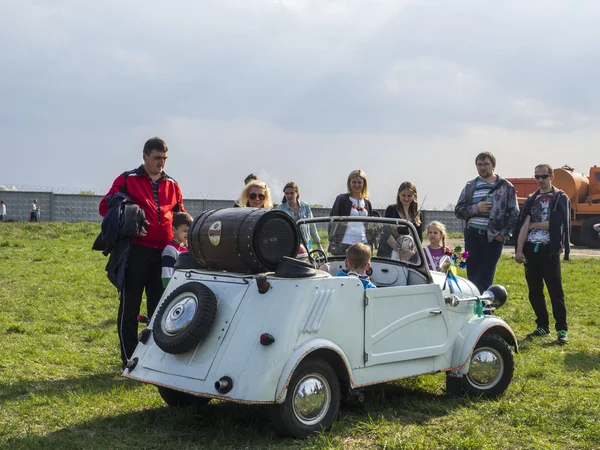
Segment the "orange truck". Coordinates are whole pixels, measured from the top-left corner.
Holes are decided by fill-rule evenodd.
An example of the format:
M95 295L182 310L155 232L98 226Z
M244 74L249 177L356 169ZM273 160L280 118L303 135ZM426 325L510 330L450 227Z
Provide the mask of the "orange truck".
M577 173L571 167L565 166L554 170L554 177L553 184L558 188L564 191L571 201L571 242L575 245L583 245L594 248L600 248L600 238L593 226L600 223L600 167L594 166L590 169L589 176ZM535 178L507 178L515 187L520 208L524 204L528 196L537 190Z

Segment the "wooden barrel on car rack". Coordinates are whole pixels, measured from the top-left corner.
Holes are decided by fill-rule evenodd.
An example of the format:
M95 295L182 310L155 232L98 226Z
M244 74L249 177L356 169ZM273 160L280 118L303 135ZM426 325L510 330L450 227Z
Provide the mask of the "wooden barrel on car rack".
M283 257L295 257L298 252L300 241L297 225L291 217L282 211L253 208L225 208L205 211L195 219L188 233L188 243L190 251L198 262L207 269L255 274L274 270Z

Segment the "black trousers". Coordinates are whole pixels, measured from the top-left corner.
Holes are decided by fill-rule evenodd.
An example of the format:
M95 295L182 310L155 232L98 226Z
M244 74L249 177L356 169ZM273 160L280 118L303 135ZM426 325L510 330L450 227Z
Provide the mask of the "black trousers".
M138 245L132 245L129 256L125 273L124 287L121 293L117 322L121 351L121 357L124 365L132 355L138 343L138 322L137 318L140 313L142 295L145 289L147 302L147 313L149 318L153 315L164 290L162 286L161 275L161 258L162 250Z
M544 284L545 282L550 297L553 315L555 320L555 331L568 330L566 308L562 283L562 279L560 261L560 255L551 255L549 245L539 245L536 253L534 244L527 242L524 247L523 251L526 259L525 264L525 273L529 291L529 300L536 316L536 322L538 327L549 329L549 316L544 295Z

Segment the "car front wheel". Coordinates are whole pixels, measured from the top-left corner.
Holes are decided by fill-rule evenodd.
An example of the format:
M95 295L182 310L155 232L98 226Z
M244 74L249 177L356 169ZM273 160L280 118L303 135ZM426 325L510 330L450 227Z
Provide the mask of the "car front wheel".
M514 369L514 359L510 348L503 338L496 335L485 335L480 338L470 357L468 373L461 377L451 373L447 373L447 390L449 394L460 396L465 394L473 396L481 396L492 398L502 394L508 387L512 380Z
M270 419L274 427L280 434L297 438L307 436L311 434L330 427L336 419L339 412L340 399L341 395L339 381L335 372L327 362L315 359L302 362L295 371L288 386L286 399L283 403L271 406L269 410Z

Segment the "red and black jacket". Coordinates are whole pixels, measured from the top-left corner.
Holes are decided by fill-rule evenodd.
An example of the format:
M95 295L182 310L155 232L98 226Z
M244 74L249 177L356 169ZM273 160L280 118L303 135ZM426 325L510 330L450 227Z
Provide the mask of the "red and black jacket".
M161 176L158 188L158 196L159 210L157 208L152 189L152 181L142 165L136 169L119 175L108 192L101 201L99 207L100 215L105 216L108 211L108 197L118 192L126 193L129 198L145 212L146 219L149 223L146 237L137 236L133 238L133 244L162 249L173 239L172 224L174 212L185 212L182 200L182 193L176 181L163 172Z

